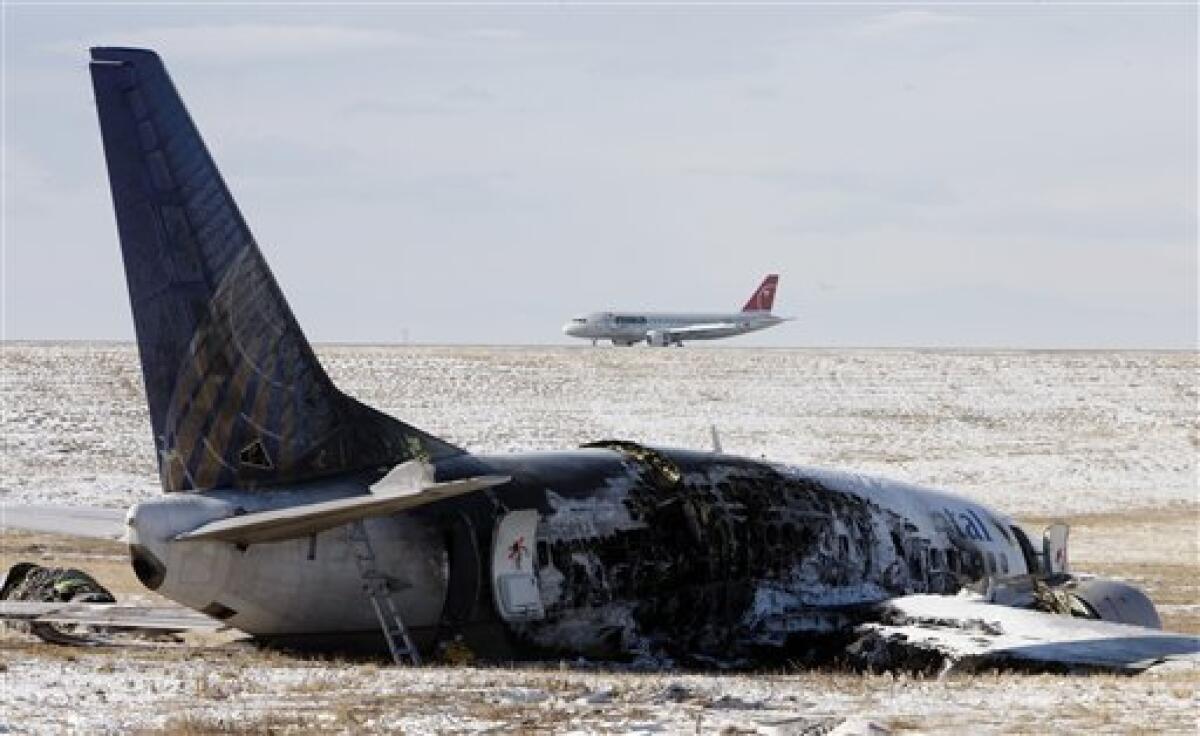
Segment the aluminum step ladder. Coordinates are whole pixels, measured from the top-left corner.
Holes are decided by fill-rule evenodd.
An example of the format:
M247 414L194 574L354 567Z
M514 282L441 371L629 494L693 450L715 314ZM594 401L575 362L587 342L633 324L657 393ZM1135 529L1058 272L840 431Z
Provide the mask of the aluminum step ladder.
M388 576L378 571L376 564L376 557L362 520L349 524L348 539L358 567L364 592L370 601L378 619L394 663L398 665L420 666L420 655L410 636L401 616Z

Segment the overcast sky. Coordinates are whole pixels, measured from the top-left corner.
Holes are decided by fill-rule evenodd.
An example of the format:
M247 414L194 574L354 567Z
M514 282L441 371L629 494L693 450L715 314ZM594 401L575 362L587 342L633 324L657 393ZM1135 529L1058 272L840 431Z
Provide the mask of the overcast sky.
M1195 7L1008 7L568 8L124 7L8 7L5 22L4 320L7 339L132 339L132 331L86 62L89 44L147 45L161 53L306 332L313 341L565 343L559 327L571 314L607 308L737 310L767 271L782 273L776 310L800 321L727 344L823 346L1195 347L1197 336L1197 20Z

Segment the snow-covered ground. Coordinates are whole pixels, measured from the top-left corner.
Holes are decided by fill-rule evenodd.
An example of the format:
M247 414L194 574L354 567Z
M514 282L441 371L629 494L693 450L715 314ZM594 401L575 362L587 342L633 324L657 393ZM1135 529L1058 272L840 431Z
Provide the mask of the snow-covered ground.
M726 451L806 464L849 467L956 490L1018 516L1079 516L1073 556L1130 576L1179 610L1195 608L1199 358L1190 353L843 350L642 349L326 346L317 350L336 381L352 395L477 452L563 448L608 436L668 445L708 447L710 423L718 425ZM79 650L50 647L14 633L0 635L0 732L171 733L383 732L428 733L889 733L1197 733L1200 672L1153 673L1141 676L959 675L943 681L806 672L727 675L484 667L393 669L363 663L313 662L240 648ZM159 492L135 348L125 344L7 344L0 346L3 410L0 503L80 503L118 507ZM121 597L143 595L117 548L17 540L5 555L71 563L97 570ZM1166 506L1137 515L1110 512Z
M886 675L776 674L740 675L651 674L470 667L398 670L359 665L257 661L216 654L179 656L174 661L77 651L69 657L10 662L5 677L4 707L0 725L17 732L126 733L160 729L170 733L455 733L826 734L840 727L839 734L928 733L1195 733L1197 713L1193 678L1185 674L1075 677L996 675L927 680Z
M669 349L324 346L317 349L334 380L349 394L476 452L560 449L601 438L626 438L662 445L708 447L710 423L717 426L727 452L802 464L856 468L891 477L949 488L1014 514L1072 514L1197 500L1199 360L1195 353L750 349ZM158 492L136 350L131 344L4 344L0 353L4 410L0 502L52 502L120 506Z

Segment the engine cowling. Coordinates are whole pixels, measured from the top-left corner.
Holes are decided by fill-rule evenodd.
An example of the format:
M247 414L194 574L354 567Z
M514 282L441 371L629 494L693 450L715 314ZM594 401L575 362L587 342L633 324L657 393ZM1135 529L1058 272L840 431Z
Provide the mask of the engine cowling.
M647 344L651 346L664 347L671 345L671 338L669 333L661 330L652 330L647 332L646 337Z
M1077 601L1082 603L1092 617L1111 622L1135 625L1157 629L1162 629L1161 619L1152 601L1142 590L1126 582L1102 578L1084 578L1072 581L1067 587L1065 592Z

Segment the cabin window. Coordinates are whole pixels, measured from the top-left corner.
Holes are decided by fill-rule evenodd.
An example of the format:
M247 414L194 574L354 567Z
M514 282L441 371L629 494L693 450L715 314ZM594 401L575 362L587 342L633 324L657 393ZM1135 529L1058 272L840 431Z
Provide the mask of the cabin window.
M930 568L934 571L939 571L944 569L943 564L943 554L941 550L935 548L930 551Z
M975 578L980 577L983 565L983 559L981 554L975 551L962 551L960 554L960 573L970 578Z
M1006 574L1009 572L1009 565L1006 553L1000 553L999 555L1000 569L1001 573Z
M947 568L953 572L958 572L959 566L959 559L957 550L951 549L946 551Z
M994 574L997 570L996 560L993 552L989 551L986 554L986 572L989 574Z
M910 573L913 580L919 580L923 578L921 560L918 552L910 557L909 561Z

